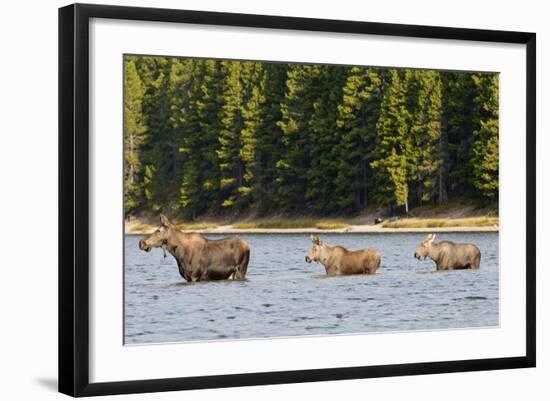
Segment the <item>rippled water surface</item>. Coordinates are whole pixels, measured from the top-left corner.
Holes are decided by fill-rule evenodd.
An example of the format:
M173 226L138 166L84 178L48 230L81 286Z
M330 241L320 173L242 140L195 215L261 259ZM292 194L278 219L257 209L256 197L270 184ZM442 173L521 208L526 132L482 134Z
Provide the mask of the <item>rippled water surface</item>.
M154 249L149 254L138 250L139 236L125 236L125 342L129 344L333 334L462 328L497 326L499 321L499 290L498 233L441 233L436 240L447 239L457 242L472 242L479 246L482 255L480 270L433 273L436 265L430 260L418 262L413 256L414 250L426 234L343 234L321 235L322 239L331 244L340 244L352 249L375 247L383 254L379 275L326 277L322 265L305 263L304 258L310 247L309 234L263 234L239 235L251 246L251 257L246 282L230 281L187 283L180 277L175 260L169 254L164 259L162 250ZM221 236L207 235L213 239Z

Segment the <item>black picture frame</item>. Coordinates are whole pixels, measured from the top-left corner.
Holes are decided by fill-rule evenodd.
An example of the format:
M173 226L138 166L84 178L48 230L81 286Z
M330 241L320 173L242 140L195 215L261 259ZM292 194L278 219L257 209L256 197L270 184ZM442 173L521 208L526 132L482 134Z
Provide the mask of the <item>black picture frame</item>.
M59 8L59 391L72 396L82 396L165 391L351 379L534 367L536 362L536 287L536 198L535 175L536 113L536 34L532 33L333 20L164 9L78 4ZM88 178L89 168L89 102L89 22L91 18L169 22L212 25L377 35L524 44L526 48L526 149L527 153L526 178L526 318L526 352L524 356L489 359L462 360L375 366L358 366L339 368L269 372L114 382L90 383L89 378L89 182Z

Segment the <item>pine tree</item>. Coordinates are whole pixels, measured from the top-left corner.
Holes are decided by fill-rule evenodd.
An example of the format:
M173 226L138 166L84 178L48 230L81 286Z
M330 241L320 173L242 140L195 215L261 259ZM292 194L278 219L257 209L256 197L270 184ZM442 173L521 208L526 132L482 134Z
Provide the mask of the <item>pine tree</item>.
M260 214L275 211L281 207L278 196L281 189L276 181L278 175L277 162L283 158L283 133L277 122L282 119L281 106L285 98L288 64L266 63L262 66L262 72L257 85L260 91L260 96L264 99L260 102L262 111L254 116L255 124L255 152L256 164L254 176L253 193L256 211Z
M195 163L196 158L195 153L200 151L200 147L194 142L198 135L198 126L192 124L192 113L189 106L194 100L192 97L194 93L192 89L196 70L196 61L192 59L174 59L171 67L169 84L170 117L171 127L173 130L173 137L177 150L175 166L176 174L176 182L179 183L179 195L176 199L172 194L170 201L175 204L175 208L179 210L183 209L183 214L189 216L195 212L185 213L191 209L184 209L190 203L182 200L182 183L198 185L198 177L194 174L200 169ZM194 200L196 204L199 200Z
M413 106L410 111L412 120L409 139L412 144L412 152L413 156L409 157L409 165L413 166L411 179L415 181L420 203L437 198L441 202L446 200L444 161L446 152L446 141L443 135L441 122L442 118L442 103L441 80L437 71L423 71L419 70L414 72L414 77L417 87Z
M219 62L214 60L195 60L193 67L192 79L188 85L186 106L179 151L183 158L183 172L179 192L179 204L184 215L195 219L198 215L216 207L220 198L220 171L217 154L220 146L218 139L221 130L220 113L222 101L223 73Z
M470 158L474 118L473 113L473 99L475 91L472 74L459 72L440 72L442 83L442 127L444 135L447 140L448 188L449 196L460 196L473 191L472 180L472 167L470 163Z
M382 206L404 206L407 213L409 193L408 180L410 166L408 161L411 148L409 141L409 125L411 117L407 107L407 88L411 75L410 71L400 71L392 68L388 73L384 89L383 99L381 105L380 117L377 123L377 131L375 159L370 165L375 171L376 188L375 197L377 203Z
M313 110L307 125L308 138L307 147L310 164L307 173L305 200L308 209L318 214L341 211L336 194L335 179L338 173L340 157L334 150L341 141L340 134L336 127L336 122L338 118L338 107L342 98L342 90L347 74L347 68L332 66L312 66L315 70L315 77L313 83L318 91L313 99Z
M141 200L141 188L139 177L142 168L139 150L145 138L146 128L144 124L144 119L142 111L142 98L144 93L144 89L136 68L135 62L133 58L129 58L125 60L124 120L124 179L125 183L124 190L124 209L126 214L131 213L139 208Z
M265 120L265 73L261 63L251 63L251 68L247 96L248 100L243 104L242 114L244 121L244 127L241 131L241 143L240 156L243 166L243 173L242 182L238 189L241 204L251 208L258 200L259 193L258 188L258 181L261 177L261 154L258 150L258 140L261 135L261 131L265 129L264 118Z
M308 186L307 182L309 178L307 174L310 170L309 122L314 111L314 106L319 90L318 79L321 67L313 65L291 65L288 70L285 98L281 105L281 120L277 122L283 134L282 139L283 149L280 160L276 162L279 206L287 211L305 211L305 195Z
M335 148L336 157L339 163L338 168L338 173L335 179L335 192L339 194L338 207L345 211L356 211L367 206L370 202L369 192L372 188L370 163L373 161L375 141L377 134L376 125L380 115L380 107L382 96L382 72L377 69L369 68L353 67L348 74L343 90L342 102L338 107L338 119L336 125L341 133L339 142Z
M474 122L473 141L471 157L471 161L473 177L473 184L478 191L484 196L490 199L494 199L498 196L499 182L498 171L499 173L499 141L498 137L499 127L499 97L498 74L473 74L472 77L476 90L476 95L474 101Z
M173 176L175 172L174 165L175 154L170 123L169 86L169 78L172 59L163 57L140 57L139 63L136 64L145 87L142 103L142 110L146 117L145 121L147 127L146 140L143 144L141 152L144 169L143 187L149 210L158 211L164 208L171 208L166 200L170 200L169 194L173 192L175 181Z
M259 88L253 89L253 80L256 63L227 61L222 63L225 74L221 119L222 127L219 137L220 147L217 153L221 172L221 187L223 199L222 207L239 210L250 200L255 158L255 125L259 122L254 120L259 118L254 107L259 108L262 101Z

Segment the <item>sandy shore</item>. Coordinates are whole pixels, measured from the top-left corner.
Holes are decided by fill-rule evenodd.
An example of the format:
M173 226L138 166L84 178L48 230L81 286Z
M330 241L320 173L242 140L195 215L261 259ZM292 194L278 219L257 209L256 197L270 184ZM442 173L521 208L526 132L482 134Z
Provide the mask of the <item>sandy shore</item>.
M298 228L280 229L276 228L270 229L264 228L258 229L254 228L248 229L241 229L235 228L231 225L224 225L213 228L200 230L181 230L185 232L198 232L206 234L300 234L319 233L323 234L336 233L364 233L375 234L398 233L426 233L433 232L437 233L442 232L499 232L498 226L480 227L468 227L464 226L454 227L413 228L385 228L380 225L350 225L342 229L336 229ZM137 232L133 231L128 231L128 227L126 227L126 234L130 234L141 235L150 233L154 231L156 227L151 228L150 230Z

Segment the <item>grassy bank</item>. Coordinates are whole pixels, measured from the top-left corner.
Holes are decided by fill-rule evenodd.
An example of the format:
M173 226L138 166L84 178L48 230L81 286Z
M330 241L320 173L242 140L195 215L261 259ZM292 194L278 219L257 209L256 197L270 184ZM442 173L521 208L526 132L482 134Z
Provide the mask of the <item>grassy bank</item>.
M452 227L489 227L498 226L500 220L496 217L474 217L470 218L449 219L443 218L408 218L391 221L387 220L382 223L383 228L429 228Z
M218 224L207 222L200 222L196 223L190 222L192 223L182 223L177 225L177 227L181 230L202 230L213 229L219 226L218 225Z
M349 224L343 221L308 219L299 219L301 218L293 219L290 218L286 219L276 219L253 221L242 223L233 224L232 227L236 229L286 229L309 228L314 228L326 230L335 229L341 229L346 228Z
M180 223L176 225L180 230L195 231L205 230L210 229L214 229L218 227L218 224L206 222L195 223L191 222L192 223ZM143 223L139 223L133 225L126 230L127 232L138 233L146 233L154 231L157 226Z

